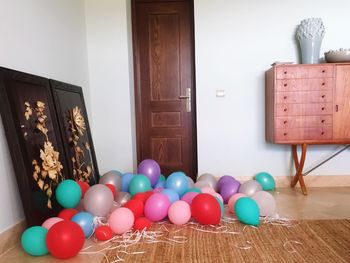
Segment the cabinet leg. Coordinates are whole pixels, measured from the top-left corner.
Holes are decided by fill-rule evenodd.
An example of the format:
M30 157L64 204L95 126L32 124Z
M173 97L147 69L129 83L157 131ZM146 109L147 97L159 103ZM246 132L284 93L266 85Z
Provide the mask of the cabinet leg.
M306 144L302 144L301 146L302 150L301 153L301 157L299 160L297 150L297 145L292 145L292 154L294 162L296 172L291 182L291 187L295 187L296 183L297 184L298 180L303 194L306 195L307 195L307 191L305 183L303 179L303 177L302 173L305 161L306 155L307 146Z

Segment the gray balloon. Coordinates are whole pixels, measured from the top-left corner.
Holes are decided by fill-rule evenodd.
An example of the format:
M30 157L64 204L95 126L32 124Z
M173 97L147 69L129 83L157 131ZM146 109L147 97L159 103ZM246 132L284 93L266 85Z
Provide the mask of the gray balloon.
M199 188L207 187L211 187L208 182L202 181L197 181L194 185L194 187Z
M259 191L262 191L262 187L257 181L253 180L249 180L240 185L239 192L240 193L246 194L246 195L251 197L253 194Z
M118 192L116 195L115 200L116 206L122 207L123 206L132 198L130 194L126 192Z
M100 179L99 184L111 184L115 186L116 191L120 191L122 187L122 180L121 176L115 174L111 172L107 172L109 173L105 173Z
M187 176L189 184L189 188L193 188L194 186L194 182L192 178L188 176Z
M218 183L216 177L213 175L209 173L204 173L206 174L203 174L199 177L197 181L203 181L208 183L210 187L214 189L217 192L218 191L217 184Z
M252 197L251 197L257 204L260 210L260 215L263 216L268 216L272 217L276 215L276 202L274 197L269 193L265 191L259 191L255 193L254 193Z
M84 207L86 211L96 216L100 216L103 217L107 215L111 209L111 208L113 204L113 195L111 190L106 186L102 184L97 184L92 186L86 191L86 192L84 196Z

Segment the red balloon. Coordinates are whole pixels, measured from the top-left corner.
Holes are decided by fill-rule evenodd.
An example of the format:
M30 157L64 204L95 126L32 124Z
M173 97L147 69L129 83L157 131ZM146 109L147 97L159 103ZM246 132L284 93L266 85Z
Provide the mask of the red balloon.
M97 240L104 241L111 239L113 237L113 233L112 229L108 226L107 225L103 225L98 227L95 229L95 237Z
M148 191L146 192L142 192L136 193L133 198L134 199L136 199L142 201L145 205L145 203L147 200L153 193L152 191Z
M128 208L133 212L135 220L137 218L138 218L142 216L144 211L144 204L141 200L137 199L131 199L133 200L129 200L124 206L124 207Z
M151 221L145 217L140 217L136 219L134 223L134 227L133 225L134 230L137 230L142 231L144 229L148 230L151 225Z
M113 195L114 199L116 196L116 189L114 185L112 184L105 184L111 191Z
M201 224L206 225L216 225L220 223L221 214L221 210L220 205L216 198L209 194L203 193L204 194L199 194L192 200L191 207L191 213L193 218Z
M86 191L87 191L90 186L88 183L81 181L77 181L77 182L81 189L82 194L81 199L83 199Z
M61 210L58 215L58 217L59 217L65 220L70 220L73 216L79 212L77 209L70 208L66 208L66 209Z
M66 220L64 220L57 223L51 227L48 231L46 238L46 242L47 248L51 255L57 258L62 259L66 259L71 258L78 254L83 247L85 238L84 233L82 229L79 225L74 222Z

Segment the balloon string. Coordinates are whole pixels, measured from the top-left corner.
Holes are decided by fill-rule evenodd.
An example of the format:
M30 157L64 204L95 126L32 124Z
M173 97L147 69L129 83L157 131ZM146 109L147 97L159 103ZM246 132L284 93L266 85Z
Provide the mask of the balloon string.
M287 240L283 245L284 249L288 250L287 251L287 252L292 253L296 253L297 251L293 245L293 243L295 244L302 245L302 242L301 242L294 240ZM288 247L290 248L287 248Z

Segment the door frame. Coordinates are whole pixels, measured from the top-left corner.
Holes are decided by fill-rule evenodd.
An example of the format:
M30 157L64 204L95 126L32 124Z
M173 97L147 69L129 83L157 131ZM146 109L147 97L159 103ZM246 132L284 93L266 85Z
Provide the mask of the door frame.
M194 0L131 0L132 37L134 72L134 88L135 110L136 141L137 159L137 166L141 161L142 143L141 145L142 137L142 132L141 103L141 91L140 68L140 62L137 30L136 3L169 2L188 2L190 6L191 33L191 37L192 61L192 88L191 92L192 124L192 131L193 151L192 155L193 157L193 161L194 175L190 175L194 181L198 175L197 134L197 125L196 102L196 87L195 54L195 45L194 22Z

